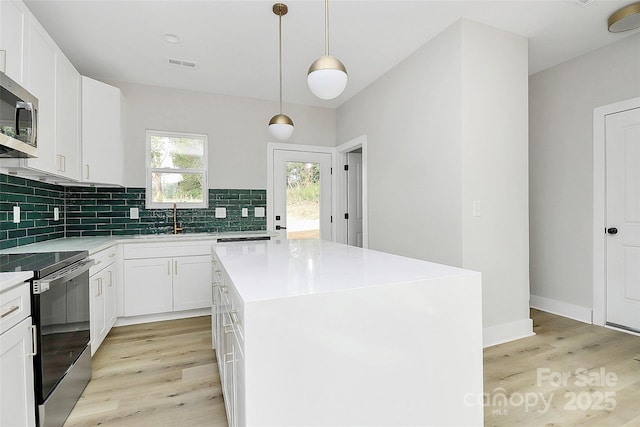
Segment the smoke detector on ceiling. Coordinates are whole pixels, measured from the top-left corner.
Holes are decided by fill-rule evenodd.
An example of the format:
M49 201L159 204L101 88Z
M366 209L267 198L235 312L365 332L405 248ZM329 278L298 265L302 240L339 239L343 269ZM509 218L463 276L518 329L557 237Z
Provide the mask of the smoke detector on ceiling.
M580 6L585 6L589 4L594 2L596 0L566 0L572 3L576 4Z
M196 68L196 62L192 61L178 59L172 58L168 58L168 62L169 64L181 66L189 68Z

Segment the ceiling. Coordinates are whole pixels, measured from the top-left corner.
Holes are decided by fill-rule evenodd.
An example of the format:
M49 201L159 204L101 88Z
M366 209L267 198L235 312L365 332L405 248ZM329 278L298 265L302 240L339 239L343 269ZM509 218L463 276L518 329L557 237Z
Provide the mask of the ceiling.
M278 17L271 11L274 1L148 0L25 0L28 7L81 73L95 79L127 82L278 101ZM283 34L283 102L335 108L371 83L458 19L464 17L525 36L529 39L530 73L534 73L639 32L635 30L620 34L608 33L605 23L610 14L632 1L624 0L596 0L585 5L579 0L430 1L426 0L400 1L330 0L330 53L341 59L350 73L346 91L335 100L323 101L315 98L306 87L306 75L309 65L324 52L324 2L320 0L285 0L290 12L282 18ZM169 64L169 58L196 62L195 68ZM179 35L180 43L172 44L162 40L165 33Z

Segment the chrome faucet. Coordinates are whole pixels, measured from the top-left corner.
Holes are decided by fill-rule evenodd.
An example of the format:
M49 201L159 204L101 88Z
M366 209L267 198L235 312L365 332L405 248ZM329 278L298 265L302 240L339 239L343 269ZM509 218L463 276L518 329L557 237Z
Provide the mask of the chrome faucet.
M183 229L182 227L178 227L177 218L177 206L175 202L173 205L173 234L179 234L177 233L183 231Z

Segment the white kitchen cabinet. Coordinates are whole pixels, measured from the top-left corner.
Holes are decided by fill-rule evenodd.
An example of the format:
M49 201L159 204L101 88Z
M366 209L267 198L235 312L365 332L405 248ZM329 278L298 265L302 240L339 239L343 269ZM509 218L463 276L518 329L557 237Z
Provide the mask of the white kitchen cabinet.
M123 185L123 144L121 132L121 91L117 88L95 80L82 76L82 182L102 184Z
M90 301L91 323L90 327L91 341L91 354L94 355L113 326L116 320L116 291L119 263L119 245L117 245L92 255L95 263L90 270L90 288L91 294Z
M37 158L3 160L2 164L12 169L17 167L24 175L32 175L66 181L78 181L80 177L80 76L78 72L35 18L32 15L28 21L28 69L26 85L29 91L38 98L38 154Z
M26 87L27 73L28 31L29 26L30 12L22 1L18 0L2 0L0 3L0 70L22 86Z
M245 426L244 394L244 337L242 323L241 303L223 266L214 254L212 258L212 292L213 296L212 307L212 342L215 349L229 427Z
M38 146L38 157L25 160L28 168L56 175L58 167L56 153L55 137L56 119L56 65L58 50L56 45L36 19L32 17L29 24L29 39L27 87L32 94L38 98L38 132L37 136Z
M56 174L74 181L80 180L80 128L81 76L70 61L59 51L56 60L56 95L55 99L56 109L55 149L56 153L55 162Z
M211 267L210 246L202 243L190 244L173 243L169 244L156 243L150 244L128 244L124 246L124 316L135 316L205 308L211 307Z
M125 316L133 316L168 312L172 311L172 258L153 258L147 259L124 260Z
M32 321L30 309L30 283L23 283L21 279L16 282L17 286L5 289L0 295L0 397L0 426L35 426L35 402L33 364L34 345L32 335Z
M174 270L173 273L173 311L205 308L211 306L211 298L209 290L210 264L210 255L200 255L202 256L184 257L177 257L173 259Z

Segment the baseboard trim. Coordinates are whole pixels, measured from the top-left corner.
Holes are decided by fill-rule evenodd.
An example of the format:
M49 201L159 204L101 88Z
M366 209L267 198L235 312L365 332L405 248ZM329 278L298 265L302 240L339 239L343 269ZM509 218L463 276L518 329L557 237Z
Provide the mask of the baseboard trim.
M589 324L592 324L592 308L580 306L549 298L534 295L530 295L530 307L543 311L569 318Z
M149 315L134 316L128 317L120 317L115 321L114 327L126 326L131 325L154 322L187 318L211 315L211 308L201 309L187 310L175 312L153 314Z
M529 337L535 335L533 331L533 323L531 319L522 319L517 321L516 321L483 328L483 347L489 347L495 345L504 343L522 338Z

